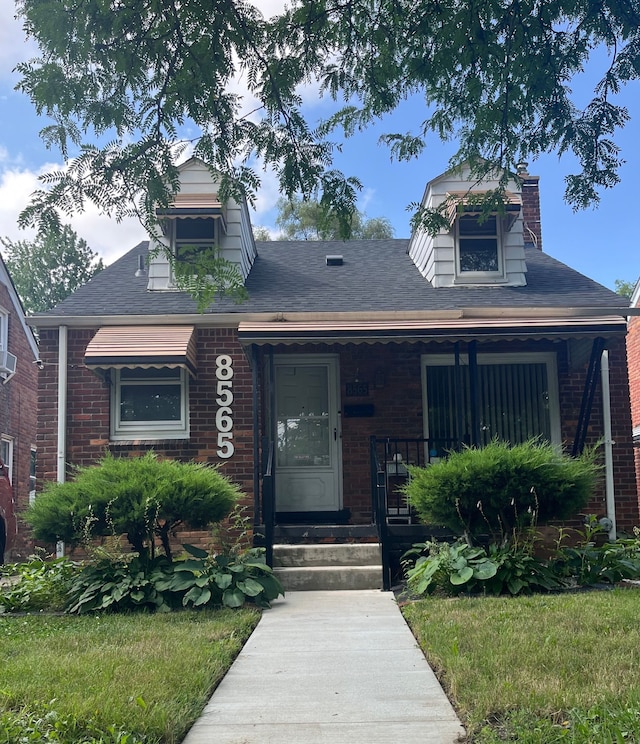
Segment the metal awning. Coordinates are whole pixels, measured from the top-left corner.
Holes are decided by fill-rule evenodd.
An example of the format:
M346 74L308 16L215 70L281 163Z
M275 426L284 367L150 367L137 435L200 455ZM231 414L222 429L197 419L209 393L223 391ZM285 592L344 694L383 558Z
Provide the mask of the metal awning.
M84 364L91 369L184 367L194 376L196 371L196 350L195 327L191 326L135 326L101 327L85 349Z
M223 229L226 231L226 209L224 204L219 200L218 195L214 193L196 194L188 194L178 193L168 207L164 208L160 207L156 209L156 216L162 219L212 218L221 220Z
M481 202L482 198L489 192L485 191L450 191L446 194L448 201L446 211L446 215L451 225L460 213L470 214L479 213L482 209ZM522 199L520 194L508 191L505 191L503 195L503 201L506 214L506 228L510 229L522 206Z
M615 316L593 317L553 318L468 318L390 321L339 321L293 322L283 321L261 322L240 322L239 327L239 340L244 344L349 343L391 343L431 341L535 339L566 339L570 338L607 336L626 333L626 320Z

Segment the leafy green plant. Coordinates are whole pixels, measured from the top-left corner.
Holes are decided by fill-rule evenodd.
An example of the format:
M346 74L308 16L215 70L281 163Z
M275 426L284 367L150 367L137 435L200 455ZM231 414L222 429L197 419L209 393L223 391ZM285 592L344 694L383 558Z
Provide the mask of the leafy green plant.
M144 744L149 741L147 737L140 737L115 725L109 725L103 728L90 722L80 722L70 715L62 716L55 710L35 711L24 708L16 712L10 711L0 712L0 744L72 744Z
M261 607L269 607L271 601L284 592L280 583L264 560L264 550L250 549L238 555L212 555L195 546L185 545L188 557L171 562L163 555L150 560L136 556L107 557L89 562L71 585L69 592L71 596L68 612L80 614L97 611L121 612L126 611L158 611L165 612L181 607L223 606L236 609L249 601Z
M550 591L562 589L564 585L555 568L533 556L528 546L516 543L505 546L490 545L488 549L471 546L461 540L452 544L444 542L430 542L417 544L403 556L409 590L417 596L436 591L455 596L463 591L467 593L510 594L514 595L527 594L537 591Z
M217 468L205 464L158 458L152 451L140 457L114 457L108 453L97 465L79 468L74 479L65 483L48 483L43 492L25 513L25 519L33 528L35 538L51 542L61 539L76 546L89 536L126 534L128 541L141 557L153 558L156 553L156 539L160 542L166 556L171 558L170 535L180 525L187 524L194 529L203 529L224 518L231 510L241 495L238 487L221 474Z
M192 557L173 563L173 576L161 585L173 592L183 593L182 602L184 606L222 605L233 608L242 606L247 600L261 607L269 607L272 600L284 593L283 587L264 560L264 549L258 548L249 549L238 555L211 555L201 549L191 545L184 545L185 549Z
M488 549L489 558L497 565L497 570L494 576L489 578L483 585L483 590L490 594L499 595L508 593L512 595L527 594L540 591L557 591L564 588L564 584L554 567L532 555L528 548L514 544L504 546L490 545Z
M640 532L636 529L634 538L618 540L614 542L605 542L599 545L595 539L605 531L593 514L586 517L583 539L575 546L560 546L554 561L554 568L557 573L572 579L579 585L589 586L600 583L615 583L623 579L636 579L640 577Z
M96 611L106 611L115 612L140 610L155 611L169 611L172 607L172 596L158 587L171 575L172 563L164 556L159 556L151 560L144 559L137 556L118 558L107 557L89 562L71 584L69 592L71 598L68 605L68 612L80 614Z
M489 559L484 549L471 546L461 540L453 544L429 541L425 543L417 544L402 557L405 565L418 555L414 566L407 569L406 573L408 586L412 593L421 595L438 589L448 594L456 594L462 591L476 591L479 583L495 575L498 567L495 562Z
M43 610L54 611L61 610L66 606L70 586L80 569L80 565L65 558L49 560L34 555L29 562L4 565L0 574L8 578L0 588L0 608L7 612L18 612Z
M443 461L425 468L410 467L411 478L405 488L409 501L426 523L446 526L472 543L488 533L491 542L506 543L514 534L536 522L545 523L552 519L564 519L575 515L585 506L593 492L600 466L595 459L595 451L586 451L580 458L572 458L558 452L551 444L536 439L514 447L496 440L481 449L469 448L451 454Z

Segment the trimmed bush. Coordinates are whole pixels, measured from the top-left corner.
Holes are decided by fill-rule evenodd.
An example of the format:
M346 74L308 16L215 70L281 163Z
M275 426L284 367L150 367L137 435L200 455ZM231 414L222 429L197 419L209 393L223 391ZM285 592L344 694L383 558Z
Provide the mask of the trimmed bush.
M117 458L108 454L96 465L78 469L75 479L65 483L49 483L41 494L25 513L25 519L32 526L36 539L52 542L63 540L71 545L76 545L95 536L126 534L128 541L141 557L151 558L155 555L156 539L160 541L166 556L171 557L169 541L170 533L184 523L193 529L204 529L228 515L240 497L240 489L211 465L158 458L152 451L143 456Z
M595 462L595 453L590 450L577 459L561 454L550 444L535 439L520 445L513 446L495 440L482 449L468 448L451 454L445 461L424 468L410 467L411 478L405 489L409 501L425 523L448 527L456 534L463 534L470 542L487 533L493 542L504 543L524 528L554 519L564 519L577 515L587 504L594 490L601 466Z

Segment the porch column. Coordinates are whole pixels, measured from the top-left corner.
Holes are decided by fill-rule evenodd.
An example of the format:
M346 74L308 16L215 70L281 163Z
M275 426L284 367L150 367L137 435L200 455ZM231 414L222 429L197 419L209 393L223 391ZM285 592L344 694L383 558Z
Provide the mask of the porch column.
M477 341L471 341L468 345L469 371L471 422L471 446L479 447L481 438L480 435L480 420L478 388Z

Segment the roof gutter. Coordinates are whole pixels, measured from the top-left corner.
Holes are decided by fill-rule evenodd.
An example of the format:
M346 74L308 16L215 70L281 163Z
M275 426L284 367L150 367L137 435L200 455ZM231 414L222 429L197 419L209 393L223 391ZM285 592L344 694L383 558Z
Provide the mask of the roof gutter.
M32 316L26 319L30 326L41 328L53 328L62 325L78 328L94 328L106 325L112 326L127 325L179 325L190 324L202 327L236 327L239 323L249 322L382 321L393 322L429 320L500 318L524 319L529 318L581 318L611 316L624 318L640 315L640 309L626 306L604 306L596 307L475 307L439 310L324 312L294 312L280 311L256 313L216 313L161 315L152 315Z

